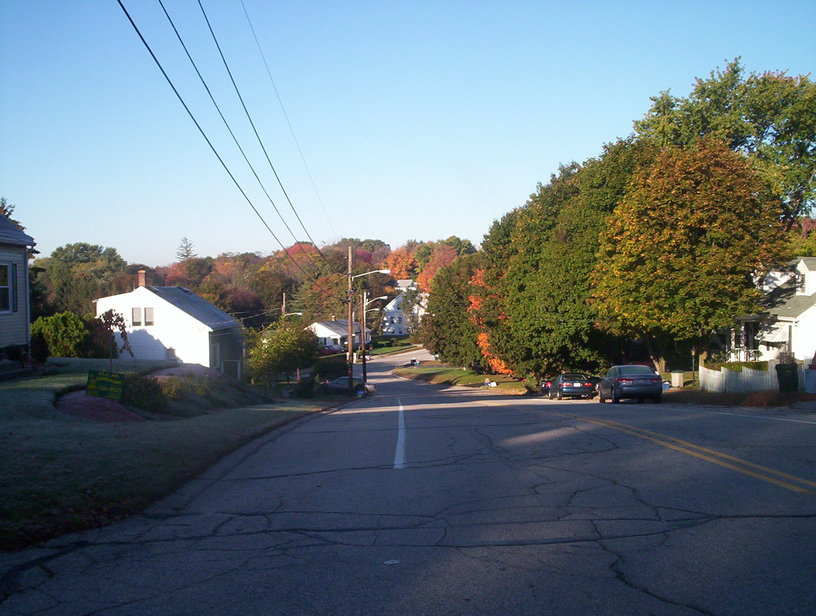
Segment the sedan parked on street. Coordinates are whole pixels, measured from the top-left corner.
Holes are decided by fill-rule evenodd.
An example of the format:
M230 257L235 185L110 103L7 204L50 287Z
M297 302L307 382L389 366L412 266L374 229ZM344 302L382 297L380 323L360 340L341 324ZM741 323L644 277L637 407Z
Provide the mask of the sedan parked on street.
M647 366L639 365L619 365L611 367L605 377L598 385L599 402L604 403L609 399L614 403L619 403L621 399L636 399L640 402L649 399L656 403L660 403L662 399L663 384L660 376Z
M593 396L595 392L594 386L587 375L579 373L566 373L558 376L552 383L548 395L550 399L554 398L561 399L565 397L582 397L589 398Z

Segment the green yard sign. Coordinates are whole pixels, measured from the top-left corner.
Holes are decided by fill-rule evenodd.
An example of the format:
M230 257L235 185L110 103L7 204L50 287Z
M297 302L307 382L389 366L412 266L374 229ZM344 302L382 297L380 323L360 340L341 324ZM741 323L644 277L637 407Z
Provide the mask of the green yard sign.
M121 400L123 392L125 375L122 373L118 373L99 371L89 371L87 384L86 395L90 396L107 398L117 400Z

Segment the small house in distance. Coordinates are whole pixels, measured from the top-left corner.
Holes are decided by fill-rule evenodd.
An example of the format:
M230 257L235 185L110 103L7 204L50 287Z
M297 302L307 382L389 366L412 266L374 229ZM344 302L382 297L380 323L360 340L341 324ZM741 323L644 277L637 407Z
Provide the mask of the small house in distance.
M318 339L321 347L339 346L345 349L348 336L348 319L340 320L316 322L308 326ZM356 321L352 321L353 335L353 344L356 346L360 344L360 324ZM371 342L371 329L365 328L365 339L367 345Z
M242 372L243 336L240 323L234 318L184 287L145 286L144 272L139 271L139 286L131 292L96 299L96 314L100 315L111 309L123 316L127 324L128 341L136 359L174 359L180 362L196 364L215 369L226 375L240 378Z
M28 347L30 340L30 306L28 260L28 252L35 244L33 238L24 233L6 216L0 213L0 350L9 347Z

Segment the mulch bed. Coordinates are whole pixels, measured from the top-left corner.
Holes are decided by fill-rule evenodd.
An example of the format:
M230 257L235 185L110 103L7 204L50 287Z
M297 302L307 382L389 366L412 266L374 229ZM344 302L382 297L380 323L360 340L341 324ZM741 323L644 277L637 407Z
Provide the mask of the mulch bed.
M85 391L83 390L66 394L58 398L55 407L61 412L92 421L113 422L138 421L145 421L144 417L130 411L118 401L103 398L86 396Z

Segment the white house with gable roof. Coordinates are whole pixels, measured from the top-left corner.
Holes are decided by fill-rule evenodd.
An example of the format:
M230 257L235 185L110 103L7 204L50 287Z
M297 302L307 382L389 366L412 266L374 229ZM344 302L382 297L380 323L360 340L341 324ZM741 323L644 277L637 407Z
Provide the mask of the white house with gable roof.
M816 356L816 257L797 257L784 272L776 272L771 276L763 314L746 316L738 319L739 324L734 333L731 360L775 360L781 355L790 356L809 365Z
M184 287L145 286L144 273L139 272L139 286L131 292L96 299L96 312L98 316L110 309L122 315L127 323L127 334L129 343L136 359L174 359L184 363L197 364L219 370L223 374L240 378L243 354L243 337L240 323L231 316Z

